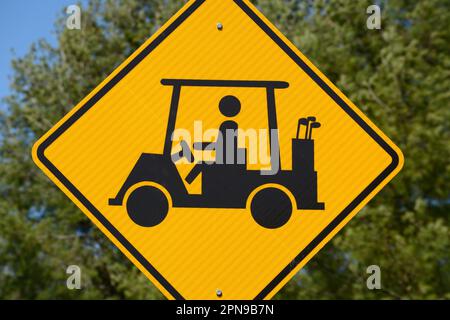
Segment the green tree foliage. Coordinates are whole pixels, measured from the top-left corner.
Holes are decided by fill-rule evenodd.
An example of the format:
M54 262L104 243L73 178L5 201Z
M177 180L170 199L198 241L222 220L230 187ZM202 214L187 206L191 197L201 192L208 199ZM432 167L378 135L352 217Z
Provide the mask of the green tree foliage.
M259 0L254 2L299 48L385 132L398 144L405 154L406 162L402 173L390 184L278 294L277 298L291 299L354 298L374 299L391 298L450 298L450 232L449 227L450 191L450 110L449 106L450 70L449 44L450 40L450 2L446 0L409 1L405 0L389 0L377 1L382 7L382 30L368 30L366 26L366 8L373 3L361 0L308 1L290 0ZM40 299L51 298L101 299L134 298L154 299L163 297L149 282L35 166L29 156L32 144L111 72L182 5L184 1L152 0L92 0L82 11L82 30L66 30L63 15L56 25L58 44L54 47L43 41L34 44L26 56L13 60L12 94L5 100L7 107L0 116L0 298ZM73 263L82 267L83 290L70 291L66 287L66 267ZM366 286L366 268L373 264L381 266L382 290L368 290Z

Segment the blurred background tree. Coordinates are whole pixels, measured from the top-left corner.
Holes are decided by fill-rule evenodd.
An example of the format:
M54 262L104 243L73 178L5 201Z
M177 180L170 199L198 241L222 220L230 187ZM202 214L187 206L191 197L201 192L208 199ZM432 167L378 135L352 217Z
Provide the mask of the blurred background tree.
M366 10L372 1L356 0L311 1L289 0L259 0L254 2L303 52L403 150L406 160L404 170L324 248L276 297L280 299L413 299L450 298L450 232L449 227L450 191L450 58L449 54L450 32L450 2L446 0L409 1L405 0L376 0L382 9L382 30L368 30L366 26ZM178 0L92 0L82 10L82 27L80 31L66 30L64 14L56 24L58 43L55 47L42 40L34 44L28 54L13 61L12 93L6 100L8 108L0 113L0 299L44 299L48 298L87 299L151 299L163 297L148 281L33 163L30 156L32 144L110 73L146 39L160 27L185 2ZM65 270L70 263L82 267L83 290L67 291ZM366 286L366 268L373 264L381 266L382 290L368 290Z

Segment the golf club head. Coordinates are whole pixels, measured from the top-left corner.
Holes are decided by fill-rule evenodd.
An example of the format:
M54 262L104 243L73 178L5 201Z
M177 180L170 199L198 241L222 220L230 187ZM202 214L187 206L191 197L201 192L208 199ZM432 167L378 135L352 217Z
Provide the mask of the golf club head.
M296 138L299 139L300 129L303 124L307 129L308 127L309 121L305 118L301 118L300 120L299 118L297 129L297 133Z
M307 126L308 124L308 119L304 118L301 118L299 121L299 125L303 125Z
M321 127L321 123L317 122L313 122L312 124L311 122L309 135L308 139L312 140L312 135L313 129L316 129Z
M306 119L310 122L316 122L317 118L316 120L316 117L309 117Z

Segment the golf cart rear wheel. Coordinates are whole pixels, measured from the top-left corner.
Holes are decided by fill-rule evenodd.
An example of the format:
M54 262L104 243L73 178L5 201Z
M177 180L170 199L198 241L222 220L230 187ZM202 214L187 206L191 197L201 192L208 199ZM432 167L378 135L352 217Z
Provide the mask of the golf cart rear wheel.
M258 224L265 228L272 229L276 229L285 225L289 220L292 214L292 210L293 210L291 201L289 197L286 193L279 189L271 187L258 191L253 198L251 204L251 212L254 219Z
M163 222L167 215L169 210L169 202L165 194L159 189L153 186L143 186L134 190L130 195L127 201L126 206L129 217L137 224L143 227L153 227L158 225Z

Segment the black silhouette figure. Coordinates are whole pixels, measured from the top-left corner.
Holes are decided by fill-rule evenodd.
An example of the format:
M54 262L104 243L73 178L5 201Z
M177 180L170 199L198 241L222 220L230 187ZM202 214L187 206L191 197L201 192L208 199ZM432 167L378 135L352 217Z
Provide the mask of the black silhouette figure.
M171 156L172 143L171 138L175 127L181 89L186 86L203 87L222 87L265 88L267 97L268 119L268 126L271 131L271 162L281 164L279 148L275 95L276 90L289 88L289 83L278 81L193 80L163 79L161 84L173 87L172 99L163 154L142 154L115 198L108 200L111 206L120 206L125 203L130 218L137 224L144 227L153 227L161 223L166 217L171 206L176 207L205 208L246 208L248 200L251 213L255 221L264 228L275 229L284 226L291 218L293 209L324 210L325 204L317 201L317 173L314 167L314 142L311 132L321 126L315 117L301 118L298 123L297 134L292 141L292 170L270 170L266 172L257 170L248 170L246 162L246 150L238 147L236 134L230 137L227 133L238 130L238 124L230 119L241 113L241 103L236 96L225 96L219 103L219 111L229 119L223 122L219 129L220 133L218 141L214 143L196 142L193 147L200 150L215 150L218 155L213 163L198 163L185 179L190 184L202 173L202 194L198 195L189 194L174 163L184 157L191 163L195 162L191 149L185 142L181 142L182 151ZM304 139L300 137L303 125L305 129Z
M194 149L205 150L210 150L214 149L216 153L216 159L215 164L218 165L225 163L230 164L238 164L238 125L235 121L227 120L221 124L217 141L214 143L194 143ZM228 118L232 118L238 115L241 109L241 102L234 96L226 96L219 102L219 108L221 113ZM194 167L185 180L190 184L197 178L210 163L205 163L199 162Z

